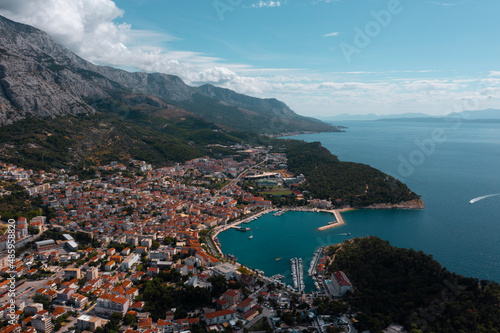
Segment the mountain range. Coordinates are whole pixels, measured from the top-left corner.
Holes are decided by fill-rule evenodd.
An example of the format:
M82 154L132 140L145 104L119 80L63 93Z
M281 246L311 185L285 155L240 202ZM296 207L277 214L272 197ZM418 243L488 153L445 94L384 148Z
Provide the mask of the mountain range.
M404 121L439 121L446 118L460 118L466 121L479 122L489 120L500 120L500 109L486 109L484 110L473 110L469 111L455 112L442 116L435 116L423 113L407 113L386 115L368 114L363 115L349 114L346 113L334 116L320 118L325 121L336 121L355 120L364 121L381 120Z
M119 106L122 116L126 117L130 111L155 108L164 117L172 117L172 112L177 114L181 110L184 115L192 115L214 123L223 129L274 135L287 132L334 131L338 129L313 118L305 117L297 114L284 103L276 99L261 99L240 94L231 90L208 85L193 87L186 84L178 76L156 73L129 72L111 67L94 65L54 42L48 34L36 28L15 22L0 16L0 125L12 123L30 116L46 118L61 115L92 114L101 111L108 112L112 106Z

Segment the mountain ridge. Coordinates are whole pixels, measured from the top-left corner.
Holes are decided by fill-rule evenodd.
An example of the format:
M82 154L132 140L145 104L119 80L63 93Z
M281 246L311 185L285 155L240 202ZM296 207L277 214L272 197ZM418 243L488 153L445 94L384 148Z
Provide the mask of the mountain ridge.
M175 105L226 128L264 134L277 134L285 132L310 132L337 131L337 128L315 119L298 115L284 103L275 99L263 99L240 94L231 90L208 85L193 87L186 84L179 76L157 73L131 72L106 66L100 66L90 63L57 43L46 33L33 27L16 22L0 16L0 125L14 122L24 118L28 115L45 117L68 114L88 114L103 110L99 105L104 105L103 101L118 100L125 103L123 96L131 93L147 95L162 99L166 103Z
M387 120L400 121L423 121L440 120L446 118L461 118L465 121L475 121L496 119L500 121L500 109L496 109L488 108L490 109L476 110L471 110L459 112L455 112L442 116L435 116L423 113L408 113L384 115L378 115L373 113L362 115L356 115L345 113L339 115L328 117L321 117L320 119L327 121L349 120L370 121L374 120L379 121Z

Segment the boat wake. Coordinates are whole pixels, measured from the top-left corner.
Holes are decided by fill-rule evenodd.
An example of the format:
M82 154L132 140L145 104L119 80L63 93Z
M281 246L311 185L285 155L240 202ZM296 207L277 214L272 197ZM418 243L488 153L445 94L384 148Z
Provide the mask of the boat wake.
M500 196L500 193L496 193L498 194L492 194L478 197L473 199L469 201L469 204L472 204L484 199L497 196Z

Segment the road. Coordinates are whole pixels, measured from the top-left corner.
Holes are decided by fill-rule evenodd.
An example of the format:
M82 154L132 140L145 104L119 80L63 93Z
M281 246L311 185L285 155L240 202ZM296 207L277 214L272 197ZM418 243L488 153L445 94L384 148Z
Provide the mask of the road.
M266 163L268 159L268 153L266 150L266 155L263 161L253 166L249 167L245 169L241 172L233 179L231 180L229 184L224 187L231 186L236 184L240 181L242 176L247 172L258 166L262 165ZM219 195L222 190L223 189L219 189L214 194L210 203L214 204L218 201Z

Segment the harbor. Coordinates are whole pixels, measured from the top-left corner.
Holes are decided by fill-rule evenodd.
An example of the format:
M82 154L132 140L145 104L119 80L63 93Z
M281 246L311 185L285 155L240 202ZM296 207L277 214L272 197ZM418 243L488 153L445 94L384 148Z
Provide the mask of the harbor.
M291 291L308 293L320 291L316 282L320 282L315 270L319 266L318 274L322 273L322 266L320 261L323 256L319 248L331 244L343 241L348 233L340 233L336 236L329 236L325 240L323 234L331 234L327 231L318 231L318 228L333 220L334 214L330 211L301 207L299 208L275 209L262 210L258 214L246 217L227 225L220 226L214 230L218 235L213 249L221 247L224 253L228 252L237 257L238 262L250 268L265 271L269 280L278 285L288 285ZM301 269L296 269L292 277L290 258L302 258ZM238 231L235 227L249 228L246 232ZM274 216L277 212L287 211L279 216ZM293 276L297 282L297 287L294 289ZM285 277L281 279L275 279L281 275ZM246 221L250 221L250 224L242 224ZM222 234L218 232L225 230ZM298 263L294 265L295 269Z

